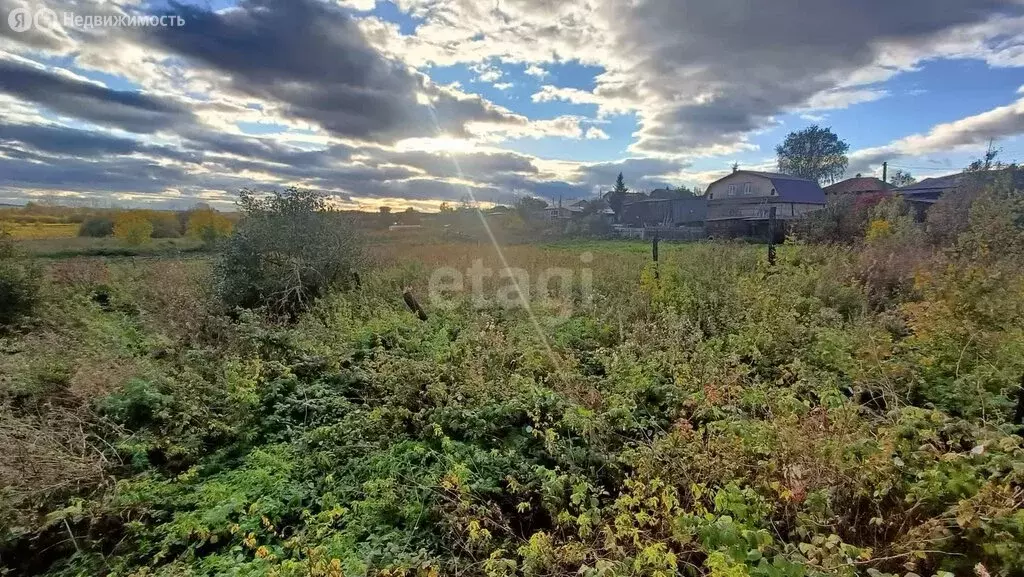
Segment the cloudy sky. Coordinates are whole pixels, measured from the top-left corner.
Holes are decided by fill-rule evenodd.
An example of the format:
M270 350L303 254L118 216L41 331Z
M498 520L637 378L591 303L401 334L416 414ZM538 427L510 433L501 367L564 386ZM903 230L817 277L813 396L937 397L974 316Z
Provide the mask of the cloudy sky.
M736 162L747 168L771 169L775 147L789 132L816 123L830 127L851 145L850 173L879 174L882 160L920 177L957 172L996 138L1006 161L1024 158L1024 0L195 0L180 3L133 0L0 0L0 203L61 197L84 203L186 207L201 200L229 208L238 188L277 189L292 185L331 191L343 205L371 209L381 205L429 209L471 195L481 202L507 202L526 193L554 200L586 197L608 189L621 170L632 189L648 190L667 185L707 185ZM107 20L115 26L85 27L88 17L172 15L171 26L130 26L132 19ZM45 6L58 15L54 18L31 18Z

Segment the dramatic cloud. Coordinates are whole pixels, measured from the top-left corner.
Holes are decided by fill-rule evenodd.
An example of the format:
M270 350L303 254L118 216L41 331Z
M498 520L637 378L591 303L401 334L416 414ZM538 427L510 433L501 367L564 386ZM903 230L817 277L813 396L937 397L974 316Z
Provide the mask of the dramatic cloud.
M113 90L93 82L65 73L54 72L17 61L0 59L0 91L22 99L40 104L54 112L124 129L133 132L148 133L177 124L190 122L193 116L183 105L137 92Z
M258 98L282 103L285 114L317 123L334 135L391 142L402 137L431 135L441 132L466 136L466 122L515 123L519 121L476 96L462 95L438 87L402 63L388 59L368 43L359 28L346 13L316 0L245 0L235 9L217 12L200 7L175 4L170 12L183 17L187 26L155 28L144 37L166 49L229 76L233 90Z
M859 150L850 154L849 173L868 172L885 160L890 161L901 158L922 156L935 153L951 151L963 147L987 145L990 141L1024 133L1024 97L1011 104L955 121L935 126L926 134L911 135L882 146Z
M932 42L935 36L950 33L957 27L981 22L1000 10L1018 14L1021 6L1012 0L910 0L894 3L883 0L867 0L863 2L779 0L754 10L746 0L692 1L681 2L615 3L611 13L625 25L614 30L618 52L630 55L639 66L619 70L632 77L643 99L642 128L633 149L655 153L676 153L716 144L728 145L742 141L746 134L770 124L773 117L789 109L812 105L815 96L835 90L843 79L865 68L889 64L911 67L917 60L897 62L884 50L896 40L905 46ZM829 96L819 96L830 108Z
M247 0L220 2L151 3L131 0L0 0L0 189L5 198L53 192L91 198L190 203L199 197L225 203L239 186L281 187L293 184L321 189L369 206L373 199L405 199L420 205L470 196L505 203L524 193L570 200L607 190L621 171L633 189L706 181L737 157L757 165L764 132L798 117L821 120L870 101L901 96L908 90L889 81L902 72L923 68L936 59L972 59L991 67L1024 67L1024 11L1021 0L777 1L755 6L747 0L565 0L501 0L394 0L402 18L391 23L369 12L378 5L374 0ZM991 110L852 153L851 171L866 171L877 162L958 150L1024 132L1024 104L1020 101ZM138 14L155 6L186 21L184 26L76 29L58 25L15 33L6 22L8 10L41 6L87 14ZM628 150L631 158L609 161L608 150ZM525 153L555 150L558 161Z
M885 96L885 92L873 85L934 56L984 59L992 65L1018 66L1024 63L1024 28L1019 20L1022 5L1015 0L911 0L895 3L883 0L861 2L782 0L754 8L747 0L708 2L701 0L621 2L617 0L595 0L554 3L543 0L518 0L482 5L472 0L399 0L398 5L423 21L412 34L402 35L395 26L371 18L361 24L379 46L415 65L469 63L492 61L541 63L573 60L605 68L593 90L548 85L532 97L537 103L556 100L596 105L602 115L637 111L641 122L633 152L660 155L724 153L743 149L750 133L771 126L777 116L792 110L833 109Z

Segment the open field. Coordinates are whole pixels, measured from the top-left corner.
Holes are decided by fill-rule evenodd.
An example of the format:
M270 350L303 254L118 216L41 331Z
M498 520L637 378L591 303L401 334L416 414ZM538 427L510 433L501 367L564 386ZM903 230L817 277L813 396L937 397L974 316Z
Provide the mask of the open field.
M0 341L0 442L3 446L0 559L16 573L151 575L825 575L970 573L979 562L993 575L1011 575L1024 557L1024 451L1013 420L1019 380L1024 371L1024 276L1002 259L907 253L891 246L842 247L782 246L777 267L769 268L761 246L723 243L662 244L656 275L648 243L588 242L503 247L504 258L518 273L529 310L510 287L494 248L484 243L398 244L372 243L359 289L333 291L290 325L249 314L226 315L216 307L210 254L189 258L47 258L44 304L29 327ZM410 287L430 317L420 322L402 301L402 287ZM462 289L452 289L452 270L463 276Z
M43 258L65 258L77 256L134 256L157 255L173 256L179 253L195 252L202 249L202 241L187 238L155 239L138 246L127 246L122 242L114 238L97 238L72 236L61 238L34 238L18 240L17 247L28 254Z
M74 237L78 234L79 225L75 223L59 223L55 224L47 223L28 223L0 222L0 229L10 235L15 239L21 240L26 239L57 239Z

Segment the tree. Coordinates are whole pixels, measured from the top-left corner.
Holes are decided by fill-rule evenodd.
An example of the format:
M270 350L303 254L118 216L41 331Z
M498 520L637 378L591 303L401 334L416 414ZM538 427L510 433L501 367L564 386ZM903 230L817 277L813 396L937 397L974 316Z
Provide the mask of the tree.
M629 191L624 182L623 174L620 172L617 177L614 189L605 195L605 199L611 209L615 214L617 219L620 217L625 201L627 195Z
M383 215L387 215L391 213L392 209L388 206L380 206L379 209L379 213Z
M238 203L243 217L226 243L216 265L217 291L223 303L229 307L253 308L264 307L271 313L293 319L334 286L352 283L353 273L362 262L362 242L345 216L328 205L324 196L312 191L288 187L285 191L262 195L242 189Z
M983 158L973 161L964 171L968 173L983 172L995 169L996 170L1003 168L1004 164L996 159L1002 150L994 147L994 141L990 140L985 154Z
M93 216L84 220L79 227L78 236L85 237L105 237L113 235L114 227L113 219L108 216Z
M165 211L146 211L145 214L153 226L151 234L151 238L177 238L181 236L181 226L177 217L174 213Z
M547 208L548 203L542 199L529 196L524 196L517 199L515 206L519 215L524 221L528 221L534 218L540 212Z
M210 208L190 211L186 229L186 233L189 237L199 239L209 245L231 234L233 226L231 220Z
M897 169L890 175L889 182L892 186L897 188L910 185L916 183L917 181L910 173L899 169Z
M153 225L143 212L139 211L122 211L115 216L114 223L114 236L125 244L131 246L138 246L148 242L153 231Z
M848 165L847 152L850 146L828 128L822 128L817 125L813 125L803 130L790 133L782 144L776 147L778 170L783 173L815 181L819 183L833 183L841 179Z
M628 193L629 190L624 183L624 178L622 173L620 172L617 177L616 181L615 186L612 192L624 195Z

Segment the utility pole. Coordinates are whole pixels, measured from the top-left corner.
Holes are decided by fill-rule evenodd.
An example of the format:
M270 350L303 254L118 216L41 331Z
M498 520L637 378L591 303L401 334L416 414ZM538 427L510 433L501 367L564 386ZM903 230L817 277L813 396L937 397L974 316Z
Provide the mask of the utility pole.
M882 179L883 183L887 183L887 162L883 162L883 166Z

